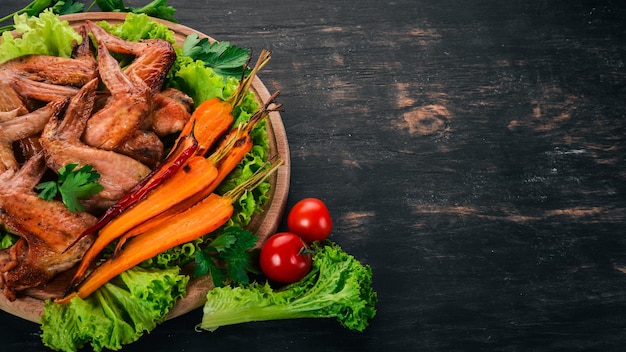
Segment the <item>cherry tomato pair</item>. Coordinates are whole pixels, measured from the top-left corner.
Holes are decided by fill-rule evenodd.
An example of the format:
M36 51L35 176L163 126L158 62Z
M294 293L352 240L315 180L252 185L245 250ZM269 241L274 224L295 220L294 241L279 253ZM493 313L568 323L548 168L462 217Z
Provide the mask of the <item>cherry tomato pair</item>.
M260 258L260 266L263 272L269 279L281 283L292 283L300 280L310 271L312 263L312 256L308 244L326 239L332 230L332 221L327 207L321 200L314 198L306 198L296 203L288 214L287 223L289 231L275 234L266 241L261 249Z

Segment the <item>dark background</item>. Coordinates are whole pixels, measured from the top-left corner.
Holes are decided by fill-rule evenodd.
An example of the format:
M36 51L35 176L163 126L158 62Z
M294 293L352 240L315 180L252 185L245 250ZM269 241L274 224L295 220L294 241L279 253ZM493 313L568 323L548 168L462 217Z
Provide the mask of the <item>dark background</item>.
M180 23L258 53L263 47L273 51L273 59L259 75L270 91L279 90L293 165L288 208L303 197L318 197L327 202L336 225L330 238L374 270L374 288L379 294L378 314L364 333L350 332L331 319L254 323L220 328L214 333L193 331L202 316L200 309L165 323L123 351L224 351L228 350L303 351L622 351L626 343L626 171L625 158L626 70L626 3L621 1L431 1L409 0L383 1L195 1L169 0ZM42 351L38 326L2 312L0 316L0 349L4 351ZM1 13L8 13L26 5L27 0L1 0ZM148 1L126 1L136 7Z

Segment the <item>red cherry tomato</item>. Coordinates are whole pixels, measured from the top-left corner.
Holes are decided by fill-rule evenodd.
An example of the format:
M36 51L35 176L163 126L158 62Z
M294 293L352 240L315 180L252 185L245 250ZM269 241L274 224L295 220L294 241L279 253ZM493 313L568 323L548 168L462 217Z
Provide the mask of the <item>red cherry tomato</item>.
M270 279L277 282L286 284L295 282L300 280L310 271L312 263L312 258L309 247L298 235L287 232L282 232L274 235L267 239L261 249L259 261L261 269L266 276Z
M327 207L324 202L316 198L306 198L297 202L290 211L287 218L287 224L289 231L299 235L306 243L311 243L315 241L321 241L327 238L331 232L332 228L332 220Z

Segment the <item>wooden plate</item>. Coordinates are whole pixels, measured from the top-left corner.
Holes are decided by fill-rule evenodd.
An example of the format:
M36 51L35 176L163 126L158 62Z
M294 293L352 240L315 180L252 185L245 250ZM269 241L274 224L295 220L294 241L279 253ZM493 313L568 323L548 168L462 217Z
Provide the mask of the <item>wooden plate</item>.
M279 112L271 112L268 117L267 130L270 146L270 155L279 155L284 163L273 175L270 180L272 187L269 201L265 206L262 213L255 216L247 228L258 235L259 239L258 245L276 231L286 205L290 179L290 158L285 129ZM0 293L0 309L24 319L39 323L40 317L43 312L46 288L42 291L33 291L30 296L24 296L13 302L9 301ZM193 278L187 288L187 296L178 302L169 314L168 319L182 315L203 305L205 301L206 292L213 287L209 277ZM97 21L104 20L112 24L117 24L125 21L126 13L92 12L61 16L61 19L66 20L76 28L88 20ZM201 38L215 39L194 29L167 21L158 19L153 19L168 26L174 33L180 46L187 35L195 33ZM268 90L258 77L254 78L251 89L255 94L259 102L266 101L270 95ZM58 280L64 280L62 276Z

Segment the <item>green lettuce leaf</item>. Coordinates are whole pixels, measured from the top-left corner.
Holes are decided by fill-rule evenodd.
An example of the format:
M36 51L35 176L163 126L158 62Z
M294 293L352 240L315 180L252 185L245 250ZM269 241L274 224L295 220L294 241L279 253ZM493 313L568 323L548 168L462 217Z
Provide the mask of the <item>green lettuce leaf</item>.
M55 350L76 351L89 343L95 352L105 349L118 350L124 345L138 340L144 333L149 332L165 319L167 314L178 299L185 296L189 276L179 275L179 268L160 270L135 267L121 274L85 299L75 298L66 305L56 304L49 300L45 304L45 310L41 319L42 339L45 345Z
M376 313L377 295L372 286L372 272L370 267L363 265L333 242L326 241L322 243L314 242L311 248L315 251L311 272L301 280L278 289L273 289L269 283L254 283L246 287L242 286L233 287L229 286L214 288L207 293L207 301L203 308L203 316L199 328L212 331L221 326L258 321L304 318L336 318L341 325L352 330L363 331Z
M138 41L144 39L161 39L166 40L173 44L175 44L174 32L165 25L155 21L145 14L128 13L125 18L125 21L119 24L112 25L105 21L99 21L97 24L107 31L123 39L130 41Z
M2 33L2 42L0 45L0 64L12 59L25 55L34 54L47 55L65 57L70 57L73 49L74 43L82 43L82 37L71 27L67 21L61 21L58 15L54 14L51 10L46 10L37 17L30 17L26 14L23 14L14 16L15 30L18 34L15 38L11 32L6 32Z
M205 101L217 97L223 100L229 96L225 91L227 85L224 81L223 77L218 74L212 69L205 66L204 62L197 60L193 61L188 61L181 63L176 72L174 80L176 86L193 98L195 107Z
M0 228L0 249L4 249L9 247L16 243L19 238L19 236L10 233Z

